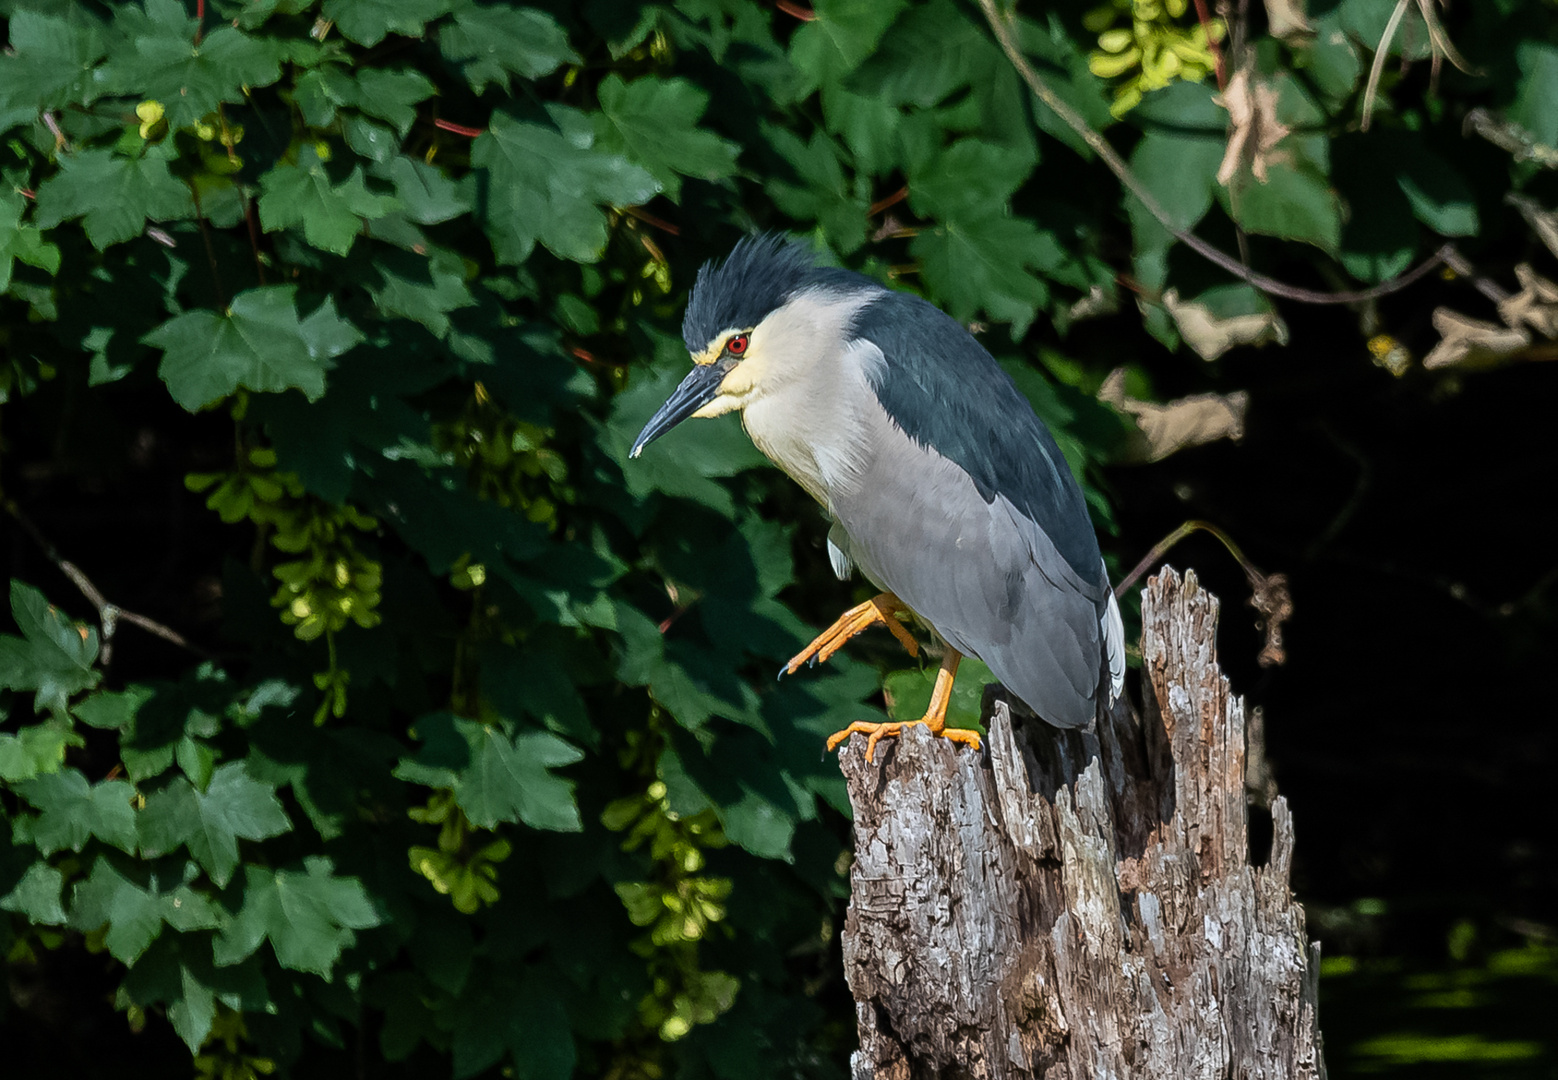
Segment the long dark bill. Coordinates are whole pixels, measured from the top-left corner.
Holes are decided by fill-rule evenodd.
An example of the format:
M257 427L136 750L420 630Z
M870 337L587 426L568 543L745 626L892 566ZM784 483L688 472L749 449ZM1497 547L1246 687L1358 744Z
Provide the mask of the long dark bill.
M682 381L668 399L647 423L634 444L630 457L636 458L647 445L692 415L716 397L721 383L736 361L728 358L711 364L696 365Z

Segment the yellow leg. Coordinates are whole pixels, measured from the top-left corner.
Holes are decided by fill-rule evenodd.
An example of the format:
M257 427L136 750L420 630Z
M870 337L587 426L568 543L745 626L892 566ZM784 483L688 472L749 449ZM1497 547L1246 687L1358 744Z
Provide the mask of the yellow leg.
M938 673L929 705L924 716L916 721L879 723L858 721L827 739L827 749L831 751L855 732L869 734L865 759L871 762L877 742L884 737L899 735L905 727L915 724L926 724L933 734L967 745L976 750L980 747L980 737L976 731L964 729L945 729L945 717L956 672L962 657L957 651L949 646Z
M801 652L791 659L781 671L781 675L792 674L804 663L826 661L850 639L872 626L881 623L900 641L912 657L918 654L918 645L908 631L895 616L907 610L904 604L892 593L883 593L848 610Z

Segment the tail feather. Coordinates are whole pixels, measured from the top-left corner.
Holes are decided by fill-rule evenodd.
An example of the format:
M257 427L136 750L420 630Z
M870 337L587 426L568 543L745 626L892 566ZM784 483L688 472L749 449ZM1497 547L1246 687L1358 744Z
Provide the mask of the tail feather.
M1126 665L1123 622L1115 596L1111 592L1108 598L1106 610L1100 620L1100 624L1107 654L1109 675L1109 706L1113 705L1123 690ZM1109 578L1105 568L1105 582Z

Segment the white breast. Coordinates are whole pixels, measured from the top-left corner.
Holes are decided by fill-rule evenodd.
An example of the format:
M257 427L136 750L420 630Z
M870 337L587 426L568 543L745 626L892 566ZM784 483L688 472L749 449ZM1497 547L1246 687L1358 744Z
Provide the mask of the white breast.
M859 480L872 447L866 406L875 396L865 378L866 366L881 355L874 345L840 349L852 317L867 298L858 295L829 302L813 302L780 310L755 332L766 356L764 387L743 410L743 424L757 447L828 509Z

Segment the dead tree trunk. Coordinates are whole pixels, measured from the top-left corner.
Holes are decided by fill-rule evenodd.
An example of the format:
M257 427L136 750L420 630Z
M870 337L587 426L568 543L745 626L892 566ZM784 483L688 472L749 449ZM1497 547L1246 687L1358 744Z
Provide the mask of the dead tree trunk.
M988 756L971 754L919 729L880 745L875 765L864 762L864 740L856 736L841 757L855 814L856 859L843 946L846 973L856 1001L861 1048L853 1059L854 1080L1164 1078L1324 1078L1316 1006L1318 953L1307 944L1303 912L1288 890L1294 832L1285 799L1272 804L1273 843L1265 866L1251 867L1247 837L1244 707L1220 672L1213 647L1218 603L1194 578L1168 570L1148 583L1143 604L1142 716L1122 702L1096 733L1064 732L1016 715L999 694L987 697Z

